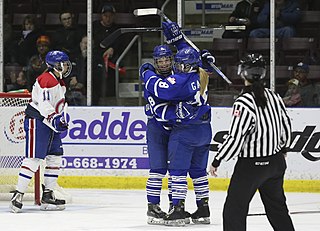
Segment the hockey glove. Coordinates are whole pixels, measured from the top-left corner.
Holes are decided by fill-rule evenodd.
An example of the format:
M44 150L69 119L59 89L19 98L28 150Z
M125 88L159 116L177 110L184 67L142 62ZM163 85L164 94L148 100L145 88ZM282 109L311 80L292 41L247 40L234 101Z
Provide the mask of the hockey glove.
M176 106L176 114L177 118L182 119L191 119L195 117L197 109L198 109L197 106L190 104L187 102L179 102Z
M167 44L170 44L175 45L181 41L184 40L180 29L177 23L173 22L169 23L170 22L162 22L163 32L166 38L167 42Z
M139 72L140 78L143 82L144 80L144 73L149 70L153 72L155 72L155 70L154 66L150 63L147 62L147 63L142 64L139 69Z
M57 115L53 117L51 122L53 127L56 131L61 132L66 131L68 128L68 123L67 123L62 115Z
M215 62L215 59L213 55L207 50L202 50L201 53L202 68L206 70L208 72L212 73L214 70L212 66L212 64L216 63Z

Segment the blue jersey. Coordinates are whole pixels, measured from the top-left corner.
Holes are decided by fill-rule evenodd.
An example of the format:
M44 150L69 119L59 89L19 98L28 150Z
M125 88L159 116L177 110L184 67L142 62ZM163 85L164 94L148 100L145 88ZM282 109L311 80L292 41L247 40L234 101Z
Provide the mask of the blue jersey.
M176 102L183 101L194 101L197 93L200 89L200 80L199 76L196 72L188 73L184 73L174 74L169 76L164 79L160 78L157 74L150 70L147 70L144 74L145 89L158 98L168 101Z
M146 90L144 92L144 97L148 102L145 106L145 114L147 115L148 119L153 119L155 120L157 125L161 127L166 131L170 132L172 125L172 124L166 117L168 116L164 116L162 115L167 113L167 109L170 103L167 101L158 98Z
M145 87L145 98L148 100L150 109L150 114L155 115L158 120L164 122L168 125L179 123L186 124L198 119L210 110L210 106L207 103L207 88L201 96L200 91L200 79L199 74L195 72L189 73L180 73L171 75L164 79L160 77L155 73L151 71L147 71L144 75ZM197 106L196 110L192 110L193 115L191 115L183 121L177 118L176 104L181 101L185 101L192 105Z

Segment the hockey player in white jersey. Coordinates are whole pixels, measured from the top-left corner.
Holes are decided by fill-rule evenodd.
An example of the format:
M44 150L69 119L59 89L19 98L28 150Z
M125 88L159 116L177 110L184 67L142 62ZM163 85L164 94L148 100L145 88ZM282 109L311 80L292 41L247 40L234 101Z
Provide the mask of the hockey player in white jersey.
M46 56L46 62L48 69L36 79L32 91L32 100L28 105L25 111L25 116L24 127L26 134L26 139L25 158L22 163L18 178L18 183L10 204L11 211L15 213L20 211L23 205L22 200L23 196L27 189L28 185L34 174L38 169L41 161L45 159L46 165L44 172L44 184L42 187L43 191L41 201L41 210L61 210L65 209L65 200L56 199L53 191L57 184L63 152L62 144L60 134L68 129L68 124L62 115L65 103L65 98L66 88L63 79L71 73L72 66L68 56L64 52L58 51L50 51Z

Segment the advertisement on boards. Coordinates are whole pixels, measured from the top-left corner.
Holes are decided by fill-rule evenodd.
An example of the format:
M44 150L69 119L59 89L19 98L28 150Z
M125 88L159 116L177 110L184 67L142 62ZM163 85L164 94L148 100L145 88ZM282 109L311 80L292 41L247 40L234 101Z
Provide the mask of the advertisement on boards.
M146 142L146 118L142 107L69 107L67 118L69 125L69 130L61 134L65 152L62 163L63 170L62 174L69 175L134 176L146 175L149 167L148 160L148 152ZM301 109L288 109L292 122L293 128L291 150L287 156L287 168L286 179L320 179L319 163L320 139L320 124L316 118L320 118L320 109ZM0 124L1 128L0 141L0 167L18 167L24 154L23 110L18 108L10 109L0 108ZM227 134L231 117L231 108L212 108L212 125L213 133L208 164L210 163ZM219 169L219 178L231 177L235 160L222 163Z

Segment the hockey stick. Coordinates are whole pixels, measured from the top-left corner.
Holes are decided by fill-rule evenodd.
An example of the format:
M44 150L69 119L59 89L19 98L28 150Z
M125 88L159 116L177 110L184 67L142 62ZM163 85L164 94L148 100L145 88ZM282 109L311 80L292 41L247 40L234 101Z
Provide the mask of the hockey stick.
M310 154L307 150L304 150L301 152L302 156L311 161L319 161L320 159L320 157L316 157Z
M115 40L123 34L133 32L137 33L146 32L155 32L160 31L163 29L160 27L143 27L139 28L120 28L115 31L108 36L100 43L100 47L102 48L106 48L110 46Z
M145 8L143 9L135 9L133 13L134 15L139 17L140 16L154 15L158 15L164 18L165 20L166 21L170 23L172 22L162 11L156 8ZM218 67L213 63L209 63L216 72L230 85L232 83ZM187 43L194 49L198 52L200 52L199 48L182 32L181 33Z
M308 211L298 211L290 212L288 213L292 215L295 214L311 214L320 213L320 211L318 210L312 210ZM246 216L264 216L267 214L265 213L251 213Z
M67 118L68 108L68 104L66 101L64 104L63 113L64 119L67 123Z

